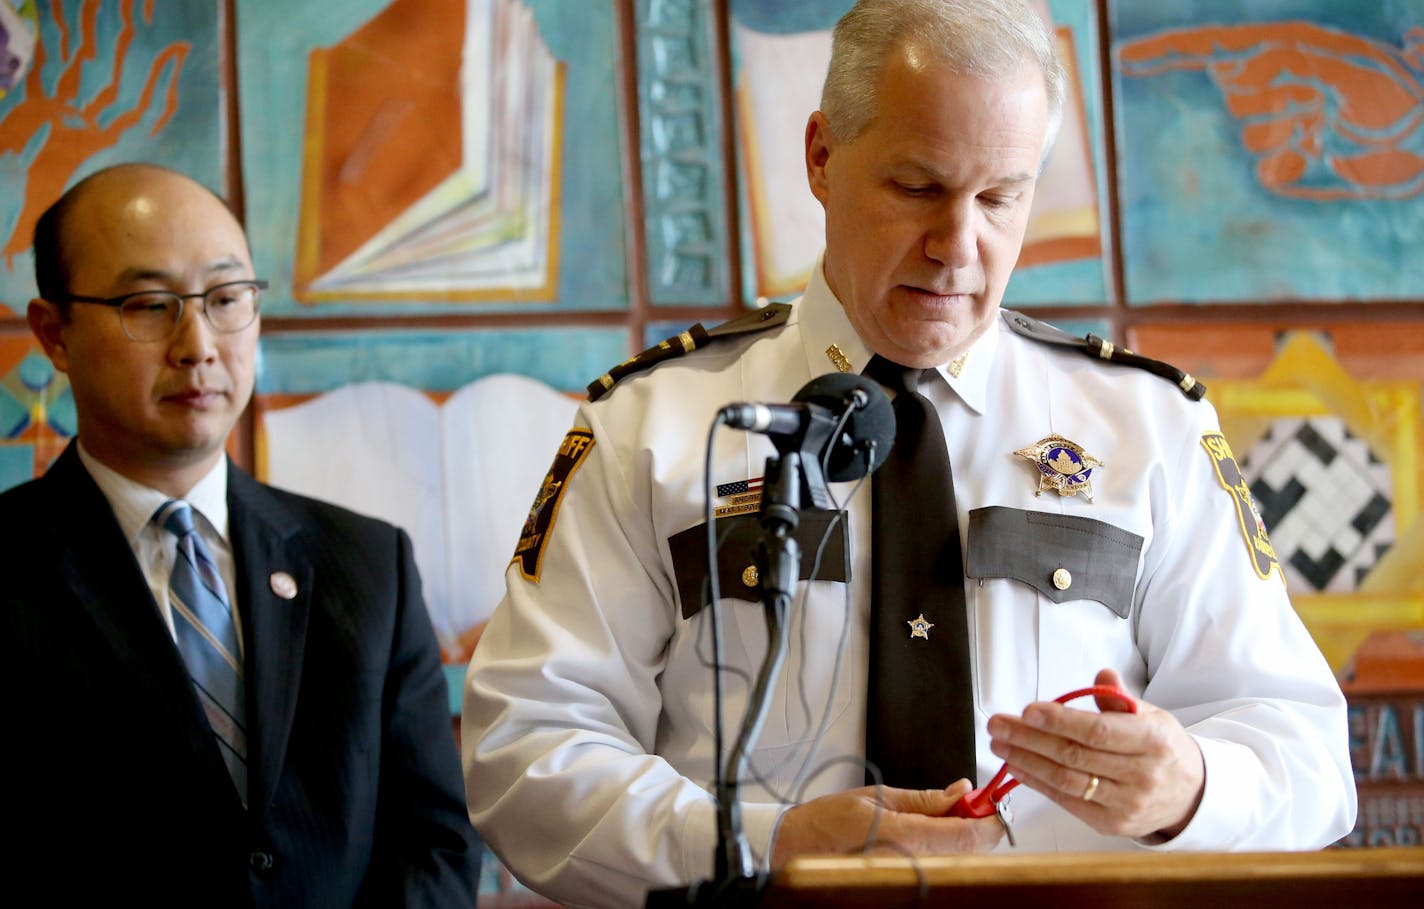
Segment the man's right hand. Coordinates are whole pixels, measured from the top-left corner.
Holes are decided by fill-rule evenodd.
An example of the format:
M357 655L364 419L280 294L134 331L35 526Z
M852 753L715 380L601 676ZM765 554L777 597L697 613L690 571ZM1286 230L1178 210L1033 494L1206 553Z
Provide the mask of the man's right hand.
M997 844L1005 831L997 818L963 819L948 816L951 807L973 787L968 780L960 780L941 790L909 790L870 786L824 796L788 809L782 820L773 849L772 866L777 869L796 856L818 854L848 854L869 852L924 856L988 851ZM878 817L873 841L868 839Z

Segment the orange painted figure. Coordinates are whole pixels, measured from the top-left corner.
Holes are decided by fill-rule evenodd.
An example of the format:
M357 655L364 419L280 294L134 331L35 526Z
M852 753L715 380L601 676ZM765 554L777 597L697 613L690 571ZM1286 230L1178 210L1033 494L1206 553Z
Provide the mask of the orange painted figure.
M43 130L45 135L28 169L23 206L2 251L8 267L13 268L14 257L30 247L34 225L42 210L60 195L82 164L96 153L112 146L147 114L164 68L173 63L164 98L165 108L149 133L156 136L176 111L179 77L191 44L182 41L170 43L154 58L137 105L110 118L119 92L124 65L135 34L133 0L118 0L122 27L113 39L97 35L98 15L104 0L86 0L81 9L77 46L70 47L72 36L60 2L49 3L49 14L60 35L58 54L65 67L54 85L54 95L46 95L42 73L48 52L42 40L36 43L31 67L23 84L24 98L0 122L0 155L23 153ZM84 64L96 60L101 43L113 45L109 83L88 102L79 98ZM141 14L145 23L153 22L153 0L144 0Z
M1260 157L1255 171L1262 185L1279 195L1315 200L1368 199L1404 199L1424 193L1424 27L1409 28L1400 47L1306 22L1285 21L1225 26L1209 26L1171 30L1122 43L1117 54L1123 76L1146 77L1168 70L1204 70L1219 88L1231 115L1241 122L1242 142L1249 152Z

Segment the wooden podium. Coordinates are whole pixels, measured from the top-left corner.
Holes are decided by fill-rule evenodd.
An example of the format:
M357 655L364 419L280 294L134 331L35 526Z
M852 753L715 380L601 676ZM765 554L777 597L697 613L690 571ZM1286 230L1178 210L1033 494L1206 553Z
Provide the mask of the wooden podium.
M899 857L809 858L794 860L775 877L756 905L769 909L857 907L955 907L963 909L1207 909L1242 906L1251 909L1307 909L1311 907L1379 909L1424 907L1424 848L1397 847L1280 853L1100 853L928 858L917 861Z

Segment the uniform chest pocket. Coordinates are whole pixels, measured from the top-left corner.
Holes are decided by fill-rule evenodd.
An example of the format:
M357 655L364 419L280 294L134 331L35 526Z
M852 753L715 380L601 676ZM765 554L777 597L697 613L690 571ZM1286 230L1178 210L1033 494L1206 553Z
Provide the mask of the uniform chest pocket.
M720 596L760 603L761 596L755 569L755 554L762 531L757 515L753 513L715 519L715 532L720 543L717 550L717 571ZM800 550L799 580L811 580L814 567L814 580L847 581L849 576L846 541L846 513L816 509L806 509L800 513L800 520L794 535ZM706 525L700 524L668 537L683 618L689 618L700 610L705 596L703 584L707 574Z
M1088 599L1101 604L1119 617L1126 618L1130 611L1138 565L1144 538L1114 525L1090 518L993 506L970 511L966 576L977 579L1007 578L1027 584L1055 603Z

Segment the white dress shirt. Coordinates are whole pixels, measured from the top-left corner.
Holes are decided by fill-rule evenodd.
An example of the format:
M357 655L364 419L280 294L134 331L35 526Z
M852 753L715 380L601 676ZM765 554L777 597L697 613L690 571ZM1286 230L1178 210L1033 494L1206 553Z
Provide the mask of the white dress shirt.
M175 634L169 595L169 580L176 553L176 536L152 520L154 515L171 496L127 478L100 462L86 451L81 441L78 447L79 458L108 501L148 583L160 612L171 634ZM227 481L228 462L224 455L182 498L190 504L194 513L194 525L213 557L225 585L237 629L238 639L242 641L242 627L235 583L235 562L228 534Z

